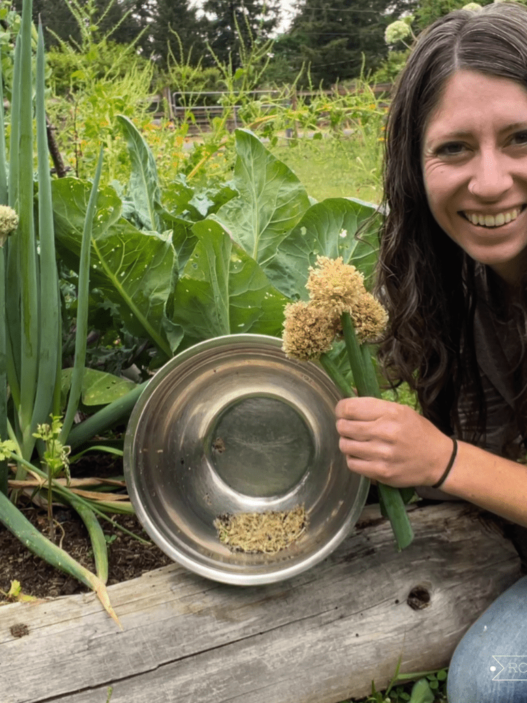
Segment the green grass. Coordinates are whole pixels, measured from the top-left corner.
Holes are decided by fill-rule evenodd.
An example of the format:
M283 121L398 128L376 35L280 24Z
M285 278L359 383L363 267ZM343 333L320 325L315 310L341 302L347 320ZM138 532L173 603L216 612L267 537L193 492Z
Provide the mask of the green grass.
M309 195L320 201L327 198L342 197L356 197L369 202L379 203L381 198L381 187L379 162L382 144L376 136L369 136L366 146L363 139L354 139L342 136L319 139L311 139L303 138L286 144L282 141L272 149L274 155L290 167L305 187Z
M372 694L366 698L360 699L348 699L341 703L448 703L446 693L447 670L443 669L425 676L423 676L418 682L412 681L392 685L384 692L377 691L372 681Z

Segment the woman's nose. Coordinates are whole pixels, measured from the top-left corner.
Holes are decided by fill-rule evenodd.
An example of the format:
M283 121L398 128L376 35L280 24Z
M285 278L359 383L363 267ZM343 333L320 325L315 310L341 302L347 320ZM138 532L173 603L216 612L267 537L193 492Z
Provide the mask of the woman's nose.
M474 169L469 186L469 192L476 197L480 199L489 201L498 200L510 189L513 184L513 178L510 169L509 161L506 156L498 151L492 150L488 150L480 155L480 159L475 159L473 163Z

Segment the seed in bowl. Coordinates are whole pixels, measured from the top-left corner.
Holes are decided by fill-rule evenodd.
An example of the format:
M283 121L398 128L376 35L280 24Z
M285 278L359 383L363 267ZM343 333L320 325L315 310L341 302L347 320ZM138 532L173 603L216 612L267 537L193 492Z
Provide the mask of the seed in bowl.
M233 552L258 553L274 553L286 549L302 535L307 528L308 520L304 506L298 506L288 511L270 511L258 513L221 514L214 522L220 541L224 544Z

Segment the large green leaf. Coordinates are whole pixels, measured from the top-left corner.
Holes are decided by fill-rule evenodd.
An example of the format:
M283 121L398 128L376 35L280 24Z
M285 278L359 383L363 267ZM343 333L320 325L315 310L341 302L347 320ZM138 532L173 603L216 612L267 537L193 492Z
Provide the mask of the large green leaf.
M210 219L194 224L193 231L199 241L186 265L177 285L171 320L185 330L184 348L211 337L235 333L254 333L281 336L284 305L289 301L270 284L266 275L254 260L250 258L242 248L234 242L218 223Z
M276 287L288 297L306 299L308 295L305 286L309 272L309 267L314 265L318 255L336 258L341 256L345 263L353 263L365 276L367 285L372 275L377 258L378 240L377 233L380 215L376 215L360 233L360 239L355 236L359 227L375 214L377 206L352 199L336 198L325 200L310 207L296 227L280 244L277 254L264 268L269 278Z
M240 195L226 202L213 216L245 250L256 261L263 266L275 255L278 245L286 235L298 222L309 206L309 201L306 191L294 173L283 163L274 157L253 134L245 130L236 130L236 157L234 184Z
M181 274L196 244L197 240L196 236L192 233L193 222L186 219L180 216L174 215L165 210L162 206L158 205L156 209L160 220L163 231L171 230L172 234L172 242L176 253L178 264L178 272Z
M215 212L228 201L238 195L237 191L233 188L233 184L229 182L216 184L208 183L205 187L189 185L184 174L179 173L172 182L168 183L163 189L162 200L164 207L173 215L185 218L193 222L200 220Z
M159 231L159 219L156 212L155 204L160 201L160 194L156 164L152 152L140 133L130 119L122 115L118 115L117 118L127 142L132 169L129 185L129 194L134 204L136 213L146 230Z
M99 371L95 369L85 368L84 371L82 385L82 402L88 406L107 405L118 399L123 397L137 386L130 380L119 377L112 374ZM61 384L61 392L64 404L71 384L72 368L62 369Z
M165 310L167 301L173 292L177 275L177 264L170 233L163 235L152 232L142 232L121 217L121 202L114 190L106 186L99 191L92 236L90 265L92 285L118 306L124 324L130 333L138 337L149 337L169 358L181 340L182 335L166 318ZM53 181L53 194L56 237L61 253L72 268L77 271L85 215L90 191L90 184L71 178Z

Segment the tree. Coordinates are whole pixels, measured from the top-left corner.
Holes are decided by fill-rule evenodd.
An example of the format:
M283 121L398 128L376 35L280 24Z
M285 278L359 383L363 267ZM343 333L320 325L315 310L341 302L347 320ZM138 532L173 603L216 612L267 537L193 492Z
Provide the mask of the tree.
M57 38L75 44L80 44L82 39L79 24L79 17L86 24L97 25L99 35L104 35L110 32L112 40L121 43L131 43L146 25L146 19L141 24L141 5L148 5L148 0L56 0L52 3L47 0L33 0L33 19L36 25L40 17L45 33L46 45L50 46L58 44ZM21 12L22 7L22 0L15 0L14 4L16 11Z
M208 21L206 28L206 36L214 54L221 62L227 64L231 62L234 69L240 66L240 44L242 41L245 47L249 46L254 42L262 42L266 40L277 26L280 15L280 0L206 0L203 7Z
M311 80L317 85L321 83L326 87L337 82L359 76L364 62L366 71L375 69L388 52L384 37L385 27L395 20L404 12L410 12L415 4L414 0L323 0L303 0L289 30L287 37L280 38L276 45L277 56L286 51L293 71L299 71L303 64L309 64Z
M421 30L432 24L436 20L454 10L460 9L467 4L469 0L420 0L419 7L416 12L417 27ZM482 6L492 3L494 0L475 0Z
M156 0L156 5L152 15L152 23L149 30L149 43L147 51L152 54L162 68L167 67L167 56L170 50L178 61L183 58L183 63L188 62L195 65L205 52L204 29L205 22L197 18L196 10L189 7L188 0Z

